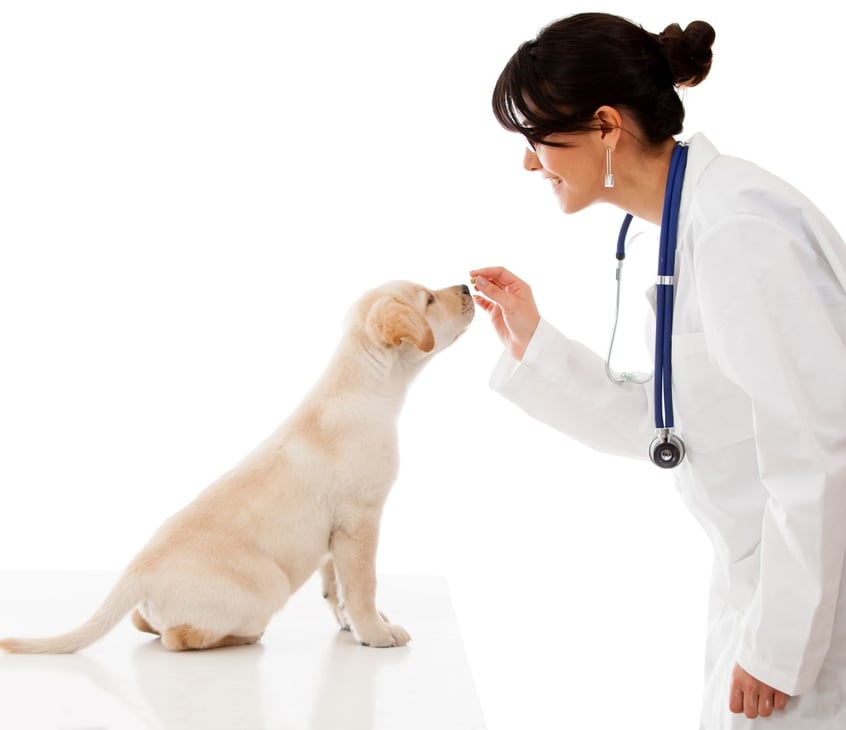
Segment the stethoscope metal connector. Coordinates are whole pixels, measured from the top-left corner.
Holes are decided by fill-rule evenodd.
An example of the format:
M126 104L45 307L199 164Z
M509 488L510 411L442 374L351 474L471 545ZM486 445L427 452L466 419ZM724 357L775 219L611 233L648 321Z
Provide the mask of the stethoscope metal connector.
M660 468L674 468L684 459L685 453L684 445L682 440L671 433L670 429L660 429L659 434L650 444L649 455L651 461Z

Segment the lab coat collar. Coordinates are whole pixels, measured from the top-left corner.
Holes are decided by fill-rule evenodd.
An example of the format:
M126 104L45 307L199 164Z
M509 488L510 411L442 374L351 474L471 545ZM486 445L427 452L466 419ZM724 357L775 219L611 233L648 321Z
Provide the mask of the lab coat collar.
M703 172L720 154L709 140L701 133L695 133L686 143L689 147L683 182L679 213L677 252L683 250L692 218L690 214L694 191ZM656 308L656 288L653 284L645 293L647 299L654 313ZM678 268L680 259L676 259L676 267Z
M682 189L679 214L677 251L683 250L692 217L690 214L694 191L698 185L699 179L705 170L713 161L719 157L719 153L710 141L701 133L695 133L686 143L689 148Z

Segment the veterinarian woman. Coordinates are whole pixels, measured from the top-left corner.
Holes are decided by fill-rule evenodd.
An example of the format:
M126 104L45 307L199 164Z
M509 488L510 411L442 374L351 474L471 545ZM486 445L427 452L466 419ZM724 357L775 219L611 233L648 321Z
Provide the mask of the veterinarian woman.
M846 590L843 586L846 520L846 246L815 205L786 183L748 162L721 155L701 133L679 144L684 112L676 88L702 83L711 65L714 30L705 22L669 26L657 35L617 16L592 13L562 18L519 47L498 78L493 97L494 113L505 129L523 134L528 143L523 167L550 180L563 212L571 214L602 201L660 226L663 252L656 292L656 390L653 382L614 382L603 358L562 334L539 315L530 287L506 269L495 267L473 270L478 304L487 311L506 350L492 377L492 387L532 416L600 451L652 460L674 472L681 495L711 539L715 551L706 652L706 682L701 728L708 730L767 727L773 730L841 730L846 727Z

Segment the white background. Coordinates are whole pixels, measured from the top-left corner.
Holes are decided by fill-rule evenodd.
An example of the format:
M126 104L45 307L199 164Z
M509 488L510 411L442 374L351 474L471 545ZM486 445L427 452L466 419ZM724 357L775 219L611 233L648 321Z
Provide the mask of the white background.
M561 15L599 9L627 15L652 31L703 17L717 29L713 72L701 87L686 91L686 136L702 130L722 152L749 158L795 184L846 231L839 172L842 168L841 120L831 102L842 82L842 32L822 0L777 9L771 2L572 3L438 0L413 4L374 0L309 2L36 2L0 4L0 569L119 569L158 525L274 428L311 384L333 349L346 308L360 292L391 278L408 278L436 287L467 282L469 268L505 264L532 284L543 314L564 331L604 353L611 324L615 238L622 213L600 206L565 219L542 180L521 170L523 140L500 130L489 109L496 76L518 44ZM695 727L699 702L709 551L701 531L677 499L671 478L648 465L601 456L534 422L488 389L487 379L501 349L482 312L465 337L426 369L410 394L401 420L402 470L385 512L378 571L447 575L489 729L623 727L646 714L652 729ZM644 366L642 295L654 264L653 242L645 236L633 245L618 367Z

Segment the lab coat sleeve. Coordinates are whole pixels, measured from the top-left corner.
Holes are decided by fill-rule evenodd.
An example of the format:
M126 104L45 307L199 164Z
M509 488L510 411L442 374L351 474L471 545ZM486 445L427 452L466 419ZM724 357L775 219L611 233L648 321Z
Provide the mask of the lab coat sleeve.
M522 361L517 361L506 352L502 356L489 381L492 388L536 419L599 451L635 458L648 459L648 447L655 434L654 425L651 419L651 395L646 384L614 384L605 375L604 360L584 345L567 338L542 319L524 354Z
M754 677L790 695L801 694L812 688L829 648L846 548L846 346L844 339L846 299L820 254L809 244L762 217L734 216L700 238L693 258L704 331L712 362L751 397L760 479L766 489L760 548L760 581L745 619L737 663Z

